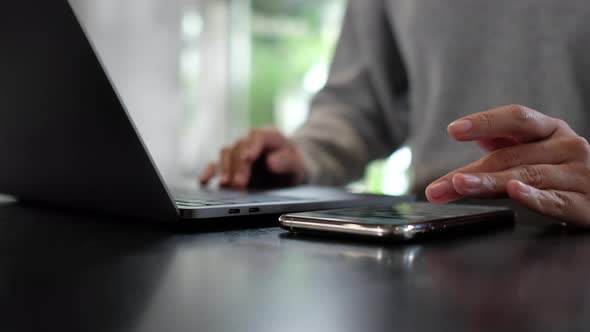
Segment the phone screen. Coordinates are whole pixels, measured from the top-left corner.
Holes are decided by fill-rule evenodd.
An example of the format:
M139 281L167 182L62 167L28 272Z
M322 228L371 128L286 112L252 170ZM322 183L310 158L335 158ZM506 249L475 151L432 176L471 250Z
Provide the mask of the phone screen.
M495 207L468 205L436 205L425 203L408 203L406 204L400 204L386 208L351 208L328 211L312 212L301 214L307 217L321 219L326 218L368 224L395 225L402 225L427 222L444 219L449 219L465 217L502 211L506 211L509 209L502 207Z

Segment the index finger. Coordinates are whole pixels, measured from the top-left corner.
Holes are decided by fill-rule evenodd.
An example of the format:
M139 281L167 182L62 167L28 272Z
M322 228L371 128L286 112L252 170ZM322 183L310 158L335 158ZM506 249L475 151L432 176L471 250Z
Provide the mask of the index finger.
M553 118L521 105L510 105L491 110L470 115L451 123L448 127L449 134L458 141L468 141L498 138L513 138L521 143L541 140L549 137L560 131L571 131L565 122L559 119Z
M217 163L213 162L214 163L210 163L200 177L200 181L202 185L207 185L212 178L214 177L217 172Z
M242 159L248 162L253 162L260 157L265 150L270 149L274 149L278 148L284 144L284 137L277 131L273 129L255 129L248 135L246 147L243 149Z

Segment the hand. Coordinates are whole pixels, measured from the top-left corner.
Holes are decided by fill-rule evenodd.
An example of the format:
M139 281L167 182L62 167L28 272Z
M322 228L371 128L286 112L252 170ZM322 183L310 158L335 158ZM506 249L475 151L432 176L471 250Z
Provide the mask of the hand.
M523 106L511 105L465 117L450 124L448 128L449 135L458 141L474 141L490 153L482 159L450 173L431 184L426 190L427 199L433 203L447 203L463 197L485 198L506 195L521 204L538 212L582 226L590 226L590 147L587 141L575 133L564 121L547 116Z
M220 185L224 187L231 187L240 189L244 188L249 184L252 174L253 165L260 158L264 158L264 165L269 173L283 179L287 178L290 185L298 184L304 181L305 173L302 159L296 146L276 129L272 128L252 129L249 135L239 140L236 144L227 147L222 150L219 161L210 164L200 177L201 184L206 185L215 175L220 174Z

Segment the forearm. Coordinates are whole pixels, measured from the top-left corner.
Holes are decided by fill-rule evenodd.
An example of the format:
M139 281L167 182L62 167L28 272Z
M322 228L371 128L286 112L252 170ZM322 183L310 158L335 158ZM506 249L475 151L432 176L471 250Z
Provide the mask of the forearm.
M313 184L332 185L343 185L363 175L364 168L369 159L370 154L364 141L357 131L344 117L340 116L333 111L325 111L313 113L306 125L297 131L293 137L304 162L306 173L306 181Z
M350 2L345 19L341 35L332 64L327 84L314 99L309 120L293 137L305 161L308 182L320 184L342 185L362 176L366 165L371 160L387 156L404 141L407 135L407 105L404 101L407 95L406 73L396 44L391 35L391 27L384 13L383 2Z

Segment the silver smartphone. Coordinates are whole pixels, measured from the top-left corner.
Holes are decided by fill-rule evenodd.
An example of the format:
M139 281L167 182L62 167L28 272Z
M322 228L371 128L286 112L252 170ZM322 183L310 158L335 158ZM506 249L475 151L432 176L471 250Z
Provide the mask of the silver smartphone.
M323 211L288 214L279 217L281 227L292 232L302 232L325 233L351 235L408 240L420 235L430 234L445 231L458 230L477 227L489 227L502 226L514 223L514 214L511 209L504 207L469 205L436 205L419 202L417 203L405 203L386 208L351 208Z

